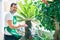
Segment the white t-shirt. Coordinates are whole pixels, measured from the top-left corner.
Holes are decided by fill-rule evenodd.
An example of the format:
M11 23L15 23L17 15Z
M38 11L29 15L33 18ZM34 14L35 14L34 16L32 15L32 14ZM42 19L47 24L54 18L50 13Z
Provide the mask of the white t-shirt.
M8 25L7 21L9 20L13 20L13 18L14 14L12 12L12 15L9 11L5 16L5 27L9 26ZM6 28L4 31L5 36L6 35L11 35L7 30Z

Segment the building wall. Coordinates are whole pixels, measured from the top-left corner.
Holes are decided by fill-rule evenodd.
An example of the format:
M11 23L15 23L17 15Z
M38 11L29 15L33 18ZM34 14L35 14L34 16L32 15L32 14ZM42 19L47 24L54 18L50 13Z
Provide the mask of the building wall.
M2 0L0 0L0 40L3 40L3 36L4 38L3 33L4 33L3 28L3 18L2 7Z
M3 3L3 7L4 5L3 9L4 7L3 11L6 12L9 10L10 6L11 3L15 3L19 0L4 0Z

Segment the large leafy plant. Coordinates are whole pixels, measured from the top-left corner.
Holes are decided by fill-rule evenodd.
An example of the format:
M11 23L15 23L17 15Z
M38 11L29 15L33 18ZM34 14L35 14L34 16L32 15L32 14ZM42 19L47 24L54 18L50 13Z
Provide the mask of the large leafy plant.
M34 21L35 20L36 21L35 17L37 13L38 15L38 9L32 2L32 0L26 0L22 1L24 2L20 1L16 4L18 4L18 8L17 12L19 15L18 14L17 19L20 23L20 21L24 21L29 20Z
M41 24L43 25L45 29L47 29L51 31L51 30L55 30L55 24L53 19L54 18L50 16L54 16L57 15L53 13L55 13L54 10L54 5L52 3L54 2L49 3L49 1L46 5L42 0L39 0L36 2L33 3L38 7L39 11L39 13L36 17L39 21L40 19Z
M39 9L39 6L41 6L41 10L39 11L39 15L37 15L37 19L39 19L44 27L49 30L51 31L52 30L60 30L60 8L59 10L60 6L60 0L56 1L58 0L55 0L51 1L47 1L48 3L47 4L40 2L42 1L36 2L35 3ZM59 35L60 35L60 34L58 34L58 31L55 31L54 38L55 39L59 40L57 39L57 35ZM59 37L58 36L58 38L59 38Z
M22 1L20 1L16 4L18 4L18 8L17 13L20 15L16 16L17 18L17 20L18 22L25 21L25 23L29 26L25 28L25 37L29 39L30 40L33 38L31 37L32 38L28 37L30 38L26 37L29 35L27 34L31 34L29 30L29 28L33 27L32 26L32 23L30 22L34 22L32 21L37 22L37 19L35 18L36 16L37 13L38 15L38 9L32 2L32 0L24 0L22 4Z

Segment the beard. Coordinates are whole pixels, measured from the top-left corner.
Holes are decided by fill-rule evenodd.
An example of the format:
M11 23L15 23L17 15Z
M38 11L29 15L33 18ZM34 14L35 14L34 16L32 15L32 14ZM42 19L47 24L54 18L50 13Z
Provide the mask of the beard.
M13 13L16 13L16 11L13 11Z
M15 13L16 13L15 9L14 11L9 11L14 14Z

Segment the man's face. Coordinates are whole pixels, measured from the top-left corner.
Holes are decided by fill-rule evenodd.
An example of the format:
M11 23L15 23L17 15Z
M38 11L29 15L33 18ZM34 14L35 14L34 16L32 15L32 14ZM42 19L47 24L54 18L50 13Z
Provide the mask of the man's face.
M17 5L14 5L10 8L13 13L15 13L17 10Z

